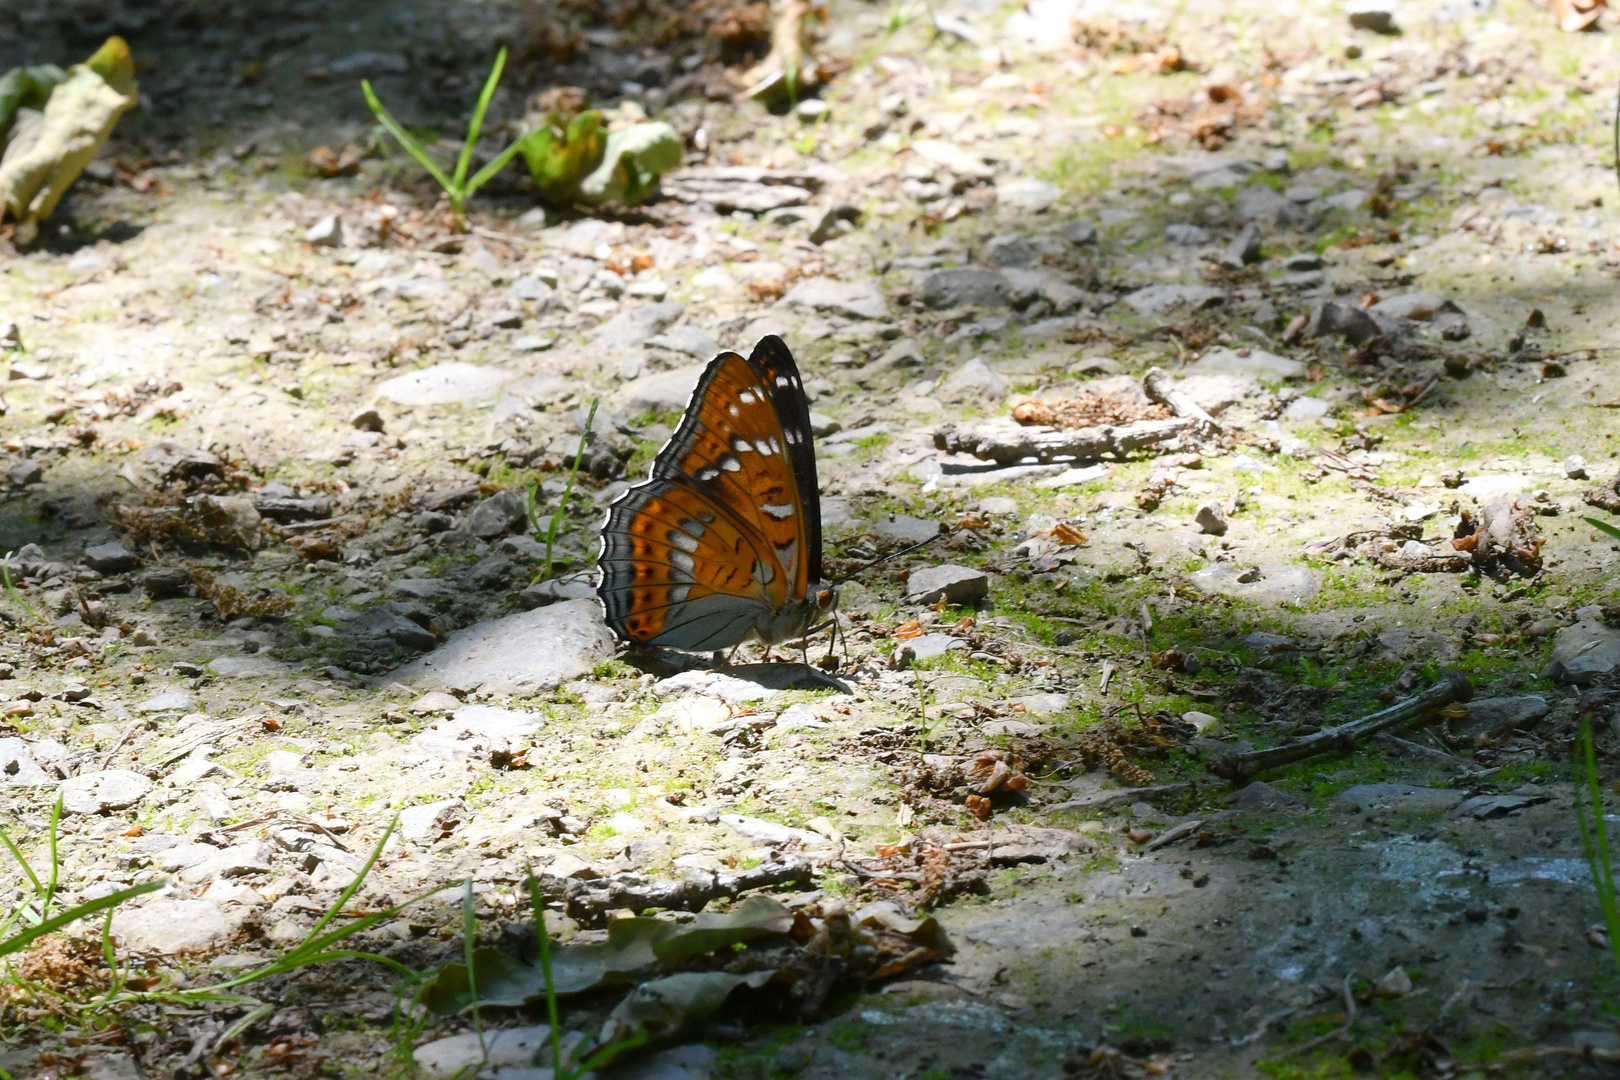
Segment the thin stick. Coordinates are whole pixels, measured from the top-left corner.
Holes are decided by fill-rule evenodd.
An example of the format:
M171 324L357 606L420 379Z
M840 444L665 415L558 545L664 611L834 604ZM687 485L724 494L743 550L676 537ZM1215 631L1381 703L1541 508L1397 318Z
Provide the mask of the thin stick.
M1346 1006L1347 1018L1340 1028L1289 1049L1273 1058L1274 1061L1282 1061L1315 1048L1349 1033L1357 1018L1357 1010L1351 987L1353 974L1346 974L1343 984L1343 994Z
M1425 692L1359 719L1265 750L1223 754L1211 762L1210 770L1238 784L1259 772L1297 761L1330 753L1353 750L1381 732L1398 726L1453 702L1465 702L1471 698L1473 689L1467 677L1459 672L1451 671L1444 674L1439 682Z

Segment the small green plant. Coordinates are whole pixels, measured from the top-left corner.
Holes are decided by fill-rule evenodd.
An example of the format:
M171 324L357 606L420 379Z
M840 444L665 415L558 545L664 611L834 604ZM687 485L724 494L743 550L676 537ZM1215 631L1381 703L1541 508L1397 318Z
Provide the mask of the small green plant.
M107 911L109 928L112 910L130 899L163 888L164 882L152 882L120 890L112 894L52 914L53 907L58 906L56 896L60 873L58 850L59 827L63 804L60 796L53 808L48 837L51 864L48 875L43 881L6 831L0 827L0 840L20 867L32 893L16 905L0 925L0 958L20 953L39 940L79 920L103 911ZM103 928L104 953L110 951L110 929Z
M1584 521L1609 537L1616 540L1620 540L1620 529L1611 524L1589 516L1583 518Z
M1583 719L1577 744L1580 760L1575 783L1576 809L1583 847L1603 915L1612 954L1620 968L1620 901L1614 880L1605 821L1600 780L1589 719ZM1591 823L1587 819L1587 811L1582 802L1582 787L1590 804Z
M545 552L543 570L537 581L550 579L552 575L554 546L572 494L578 473L582 465L584 452L591 434L599 403L598 399L592 399L577 451L568 475L564 491L547 527L543 533L545 540ZM531 486L528 503L528 515L531 527L537 536L542 535L536 508L539 487L538 483Z
M453 176L447 176L422 145L379 101L368 80L362 80L362 88L368 104L380 123L408 153L420 163L443 189L448 197L453 211L458 215L463 213L466 202L476 190L500 172L520 150L526 135L519 138L469 178L468 173L475 148L481 134L484 118L505 66L507 51L503 48L499 53L478 100Z

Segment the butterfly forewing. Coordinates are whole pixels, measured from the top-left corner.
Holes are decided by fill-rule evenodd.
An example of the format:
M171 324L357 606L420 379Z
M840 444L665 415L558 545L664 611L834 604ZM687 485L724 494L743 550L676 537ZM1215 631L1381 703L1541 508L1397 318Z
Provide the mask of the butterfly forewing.
M652 468L653 478L685 478L755 527L768 542L783 573L770 592L777 605L803 597L808 583L819 576L820 546L813 453L797 369L782 339L767 335L747 359L736 353L720 353L705 371L683 420Z
M808 411L797 367L781 338L763 337L749 358L730 352L715 356L700 379L679 427L654 461L650 477L614 502L603 530L601 597L609 624L624 637L640 643L700 651L730 647L757 632L774 642L800 625L807 591L818 583L821 569L819 504Z

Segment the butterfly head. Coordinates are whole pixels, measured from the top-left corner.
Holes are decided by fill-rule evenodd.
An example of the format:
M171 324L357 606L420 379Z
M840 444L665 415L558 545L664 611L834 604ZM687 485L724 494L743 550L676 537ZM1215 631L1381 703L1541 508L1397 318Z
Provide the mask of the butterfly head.
M831 615L836 609L838 598L838 587L834 585L817 585L811 592L811 596L815 605L817 614L821 616Z

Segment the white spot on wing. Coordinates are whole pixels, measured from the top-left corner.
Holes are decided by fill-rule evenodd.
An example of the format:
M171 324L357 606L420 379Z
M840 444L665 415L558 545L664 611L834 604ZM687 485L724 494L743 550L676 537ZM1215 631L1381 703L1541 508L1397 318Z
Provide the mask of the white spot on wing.
M792 516L795 508L790 504L761 504L760 509L768 515L778 520L784 520Z
M740 411L737 406L733 404L727 407L729 414L735 417L740 415Z
M669 556L670 565L679 573L685 575L689 581L695 566L693 558L688 554L682 551L672 551Z
M698 479L706 482L711 481L719 476L719 470L712 467L701 470L698 474Z
M779 454L783 451L781 445L775 436L771 436L770 443L771 448L775 453Z
M698 539L684 532L672 529L668 534L668 538L672 544L683 552L692 553L697 551L699 546Z
M737 453L749 453L756 447L747 440L740 438L733 438L731 445L732 449Z
M775 379L777 386L791 388L793 384L789 377L784 375L780 375Z
M691 585L683 583L671 586L669 593L669 598L672 603L681 603L686 601L689 595Z
M741 470L741 466L737 459L729 455L720 459L719 464L721 469L730 472L737 472Z

